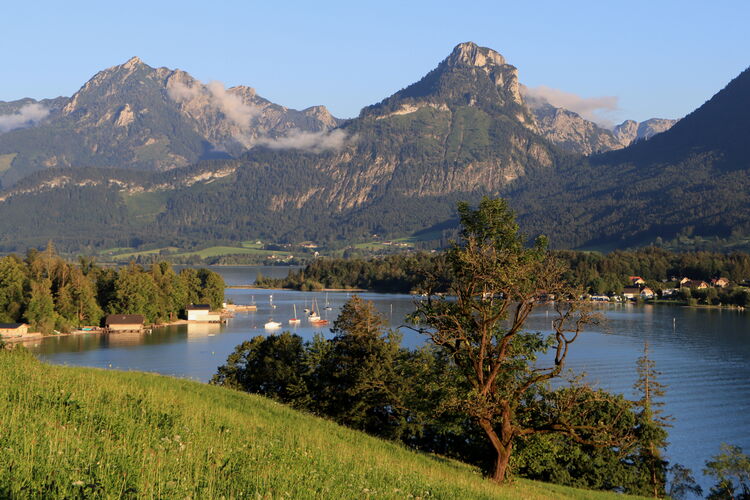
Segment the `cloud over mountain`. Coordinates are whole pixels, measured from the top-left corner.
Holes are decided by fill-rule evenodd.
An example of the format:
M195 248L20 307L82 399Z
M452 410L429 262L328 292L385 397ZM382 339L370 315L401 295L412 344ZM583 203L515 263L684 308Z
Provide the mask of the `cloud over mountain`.
M33 103L22 106L16 113L11 114L0 115L0 134L14 129L30 127L35 125L45 119L49 114L49 109L38 103Z
M526 103L533 108L547 102L553 106L567 109L576 113L582 117L606 127L612 128L613 121L607 117L607 113L619 110L618 97L614 96L584 97L568 92L542 85L537 87L521 86L521 92Z

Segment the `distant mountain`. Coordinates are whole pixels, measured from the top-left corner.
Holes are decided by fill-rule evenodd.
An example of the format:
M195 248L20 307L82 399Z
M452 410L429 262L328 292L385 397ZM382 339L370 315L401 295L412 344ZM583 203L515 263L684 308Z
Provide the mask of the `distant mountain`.
M678 120L653 118L639 123L632 120L627 120L613 128L613 134L619 143L623 147L630 145L637 141L649 139L655 135L669 130ZM610 148L614 150L620 148ZM599 151L604 152L605 150Z
M517 70L495 51L468 42L457 46L452 53L424 78L379 103L363 109L359 117L328 133L319 131L262 141L235 161L214 161L177 169L163 176L124 176L116 172L51 170L24 180L0 198L0 212L13 221L33 205L58 206L67 222L56 231L45 219L39 222L61 239L75 232L73 241L94 243L98 238L112 242L112 234L137 235L140 241L159 239L245 239L252 237L285 241L309 240L327 242L367 237L372 234L405 234L451 218L457 200L484 194L497 195L512 182L534 170L552 170L561 153L537 133L532 115L520 97ZM135 110L134 97L114 110L101 104L115 88L132 86L167 108L177 124L190 123L183 134L215 140L239 135L235 128L214 128L209 114L203 112L208 95L194 91L195 83L181 73L149 69L138 60L133 61L97 76L73 98L63 113L83 115L79 120L96 124L105 115L113 124L107 131L134 126L141 115L153 116L157 102ZM0 222L0 233L8 242L24 231L15 224ZM316 114L321 130L333 123L323 112ZM93 215L88 212L106 198L110 204ZM30 230L23 238L42 237L43 232ZM81 204L64 212L60 198L71 208L77 199ZM204 120L184 121L183 116L202 116ZM157 90L147 93L141 88L152 86ZM251 94L235 91L248 101ZM138 225L148 220L148 230ZM149 141L142 136L132 142ZM198 144L187 139L180 144Z
M33 103L40 110L49 112L43 119L3 132L2 122L18 114L23 102L0 103L0 180L7 187L32 172L48 168L97 166L151 170L166 170L188 165L202 159L239 155L259 139L274 139L292 132L319 132L335 127L340 122L321 106L298 111L274 104L260 97L249 87L225 88L215 81L205 86L183 71L149 67L135 56L125 63L99 72L69 99L61 98Z
M668 130L641 141L670 123L654 121L620 126L620 139L602 134L579 116L565 110L546 109L553 122L546 131L540 123L538 107L530 110L520 92L517 71L497 51L464 42L422 79L362 111L357 118L339 123L322 109L293 112L262 101L249 91L200 84L184 73L167 70L158 78L138 60L130 68L118 67L101 79L119 82L109 87L95 78L90 83L99 96L85 102L86 87L61 110L59 116L30 129L8 131L0 139L50 128L74 115L84 137L96 137L86 124L106 118L102 141L123 127L136 127L118 140L142 144L150 111L162 105L160 116L174 116L177 133L160 151L175 155L177 145L197 145L174 137L200 137L204 149L194 153L207 159L175 169L152 163L149 170L136 172L129 168L59 168L40 170L0 193L0 250L22 249L27 245L42 245L51 237L60 248L81 250L145 244L189 246L199 242L259 239L281 242L313 241L332 246L367 239L373 234L390 237L420 232L439 238L443 229L453 227L456 200L475 202L483 195L508 197L518 211L523 230L529 235L548 234L556 247L612 248L650 243L686 235L750 240L750 147L743 135L750 127L750 77L746 71L704 105ZM135 104L135 94L116 109L102 104L113 91L124 86L154 100ZM632 142L628 147L586 157L571 152L576 137L594 153L615 140ZM551 137L555 122L581 128L581 134L557 132ZM244 116L250 116L257 128L243 128Z
M640 123L632 120L627 120L610 130L584 118L578 114L565 108L555 107L541 97L525 98L525 103L532 112L540 134L555 145L567 152L588 155L624 148L636 141L649 139L654 135L668 130L677 120L653 118Z
M512 195L522 215L523 224L530 233L543 232L550 235L558 245L570 247L586 246L608 248L643 245L679 238L691 239L697 236L714 241L717 246L732 244L750 250L750 144L745 137L750 129L750 69L743 72L703 105L672 126L669 130L620 150L593 156L588 161L570 163L554 170L554 175L528 177L516 185Z

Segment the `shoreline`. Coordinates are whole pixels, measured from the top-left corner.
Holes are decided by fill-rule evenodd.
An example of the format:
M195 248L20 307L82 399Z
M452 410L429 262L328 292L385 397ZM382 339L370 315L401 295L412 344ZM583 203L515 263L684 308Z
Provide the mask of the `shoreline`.
M225 289L248 289L271 290L287 290L307 293L328 292L362 292L385 293L402 293L400 292L376 292L378 291L359 288L325 288L307 291L286 287L275 287L251 285L227 285Z

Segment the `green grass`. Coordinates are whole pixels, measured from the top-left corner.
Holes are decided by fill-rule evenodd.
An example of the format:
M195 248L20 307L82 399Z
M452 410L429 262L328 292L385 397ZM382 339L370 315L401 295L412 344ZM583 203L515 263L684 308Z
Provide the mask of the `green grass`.
M109 258L116 261L122 261L141 256L148 256L160 253L165 250L170 252L173 257L187 257L196 255L202 258L208 258L229 255L250 255L260 257L265 257L273 255L280 257L292 255L290 252L282 251L276 251L259 249L258 246L245 246L244 243L242 247L224 246L213 246L201 250L191 251L184 251L177 247L167 247L138 251L132 251L108 255ZM110 254L113 252L109 250Z
M575 489L522 480L503 488L483 479L476 469L457 462L410 451L405 448L296 411L260 397L180 379L135 372L123 372L42 364L26 351L0 351L0 464L0 497L45 498L101 497L106 498L413 498L615 499L623 496Z
M202 258L222 256L225 255L245 255L268 256L272 255L281 256L285 256L290 255L290 252L282 251L278 251L264 250L252 247L247 247L243 243L243 247L219 246L210 247L197 251L186 252L174 254L177 256L184 256L197 255Z
M146 223L153 222L158 214L166 210L166 204L168 196L167 192L146 192L123 195L123 199L131 218Z
M144 256L157 255L164 250L172 252L178 251L180 249L177 247L165 247L154 249L130 252L120 253L115 254L111 255L111 259L120 261L138 257L139 256Z

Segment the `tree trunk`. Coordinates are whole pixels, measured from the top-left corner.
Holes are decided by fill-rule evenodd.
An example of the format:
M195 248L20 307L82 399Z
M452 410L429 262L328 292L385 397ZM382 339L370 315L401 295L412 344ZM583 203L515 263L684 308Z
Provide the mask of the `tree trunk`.
M498 483L503 483L507 478L507 473L512 450L512 437L508 436L502 436L507 439L502 439L497 433L489 420L484 419L480 419L479 423L491 442L497 454L492 480Z

